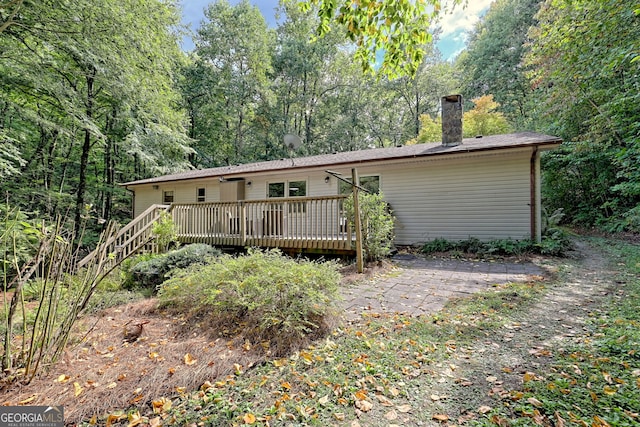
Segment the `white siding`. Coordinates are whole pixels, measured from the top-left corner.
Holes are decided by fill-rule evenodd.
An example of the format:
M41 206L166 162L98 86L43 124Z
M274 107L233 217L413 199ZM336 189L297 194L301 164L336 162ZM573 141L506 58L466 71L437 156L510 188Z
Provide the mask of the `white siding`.
M381 188L386 199L391 205L397 218L396 231L396 243L403 245L417 244L437 238L445 238L449 240L463 240L473 236L485 240L500 238L522 239L531 237L530 174L531 149L508 150L361 164L356 165L360 176L379 175ZM266 199L268 182L307 180L307 196L338 195L338 179L331 176L329 182L324 182L327 175L322 168L304 170L278 171L254 176L246 175L245 194L247 200ZM154 203L162 203L162 192L173 189L175 203L196 203L196 188L205 186L206 190L206 201L219 201L219 186L217 177L192 181L160 183L156 191L150 184L135 188L135 216ZM351 166L330 168L343 174L345 178L351 178Z
M415 244L438 238L453 240L462 240L473 237L485 240L500 238L520 239L530 237L530 154L521 152L516 155L488 155L450 161L436 161L385 169L382 174L381 185L385 198L391 205L397 218L396 233L396 244Z

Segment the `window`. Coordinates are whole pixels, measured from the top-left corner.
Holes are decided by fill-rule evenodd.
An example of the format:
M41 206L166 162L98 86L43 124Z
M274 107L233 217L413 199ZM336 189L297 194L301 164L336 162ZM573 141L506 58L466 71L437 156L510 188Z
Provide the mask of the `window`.
M173 203L174 199L174 192L172 191L163 191L163 203L165 204L169 204Z
M380 193L380 177L377 175L373 175L371 176L366 176L360 177L360 187L364 188L372 193ZM339 194L347 194L351 193L352 189L350 182L352 181L348 178L349 184L341 180L339 182Z
M289 197L303 197L307 195L306 188L307 184L306 181L291 181L288 183Z
M281 182L277 183L269 183L268 186L268 196L269 198L280 197L284 197L285 195L285 184L284 182Z
M288 197L305 197L307 194L307 181L289 181L287 182L276 182L268 184L268 197L272 198ZM302 213L306 212L306 201L301 201L299 202L288 202L288 209L289 213Z
M268 198L286 197L285 196L289 197L303 197L307 195L307 181L289 181L287 182L276 182L268 184Z
M205 188L197 188L197 192L196 197L197 202L205 202L206 197L205 196L206 192Z

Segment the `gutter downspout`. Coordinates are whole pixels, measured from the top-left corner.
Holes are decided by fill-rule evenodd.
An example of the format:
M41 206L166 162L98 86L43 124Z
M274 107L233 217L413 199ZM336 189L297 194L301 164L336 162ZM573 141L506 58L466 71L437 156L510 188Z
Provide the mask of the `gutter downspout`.
M542 223L541 219L542 213L541 205L540 164L540 159L538 147L534 147L532 153L530 161L530 227L531 239L537 243L541 243L542 233L541 227Z

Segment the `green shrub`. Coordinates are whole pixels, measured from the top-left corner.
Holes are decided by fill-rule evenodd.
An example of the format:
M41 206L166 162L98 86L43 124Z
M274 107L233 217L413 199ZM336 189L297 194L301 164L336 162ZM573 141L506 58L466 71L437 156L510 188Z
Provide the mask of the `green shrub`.
M340 278L337 262L314 262L306 260L295 260L285 256L277 249L266 251L251 249L247 255L234 257L227 255L212 259L206 265L184 270L163 284L158 291L162 305L199 317L208 317L211 321L232 333L238 333L252 341L270 341L272 354L284 353L310 333L324 331L334 303L339 298L338 285Z
M364 258L368 261L376 261L388 256L391 252L393 246L394 232L393 234L394 220L389 204L384 201L382 192L381 194L359 192L359 206L362 228L362 234ZM352 195L345 202L345 210L351 226L355 226L355 214Z
M437 238L424 244L421 250L424 253L429 254L437 252L446 252L454 249L455 245L454 243L442 238Z
M421 249L423 253L429 254L437 252L451 252L473 254L481 256L485 255L516 256L528 253L538 253L546 255L562 256L571 246L570 242L565 232L559 228L548 228L540 243L536 243L530 239L517 240L509 239L499 239L483 242L476 238L470 238L466 240L455 242L447 241L446 239L438 238L423 245Z
M166 212L160 212L160 218L153 224L152 233L159 252L164 253L172 247L177 247L179 243L175 224L171 215Z
M203 264L208 258L220 255L220 251L206 244L192 244L164 254L158 255L153 255L145 254L140 256L125 264L123 268L125 276L124 283L125 288L141 287L154 289L167 279L167 274L176 269L180 269L185 268L193 264Z

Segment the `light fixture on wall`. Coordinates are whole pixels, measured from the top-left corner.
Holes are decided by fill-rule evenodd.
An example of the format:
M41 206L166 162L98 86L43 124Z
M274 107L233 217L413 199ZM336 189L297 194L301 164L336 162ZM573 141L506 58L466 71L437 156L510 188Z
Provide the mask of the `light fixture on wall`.
M330 176L326 176L324 180L325 183L328 184L330 183Z
M159 189L159 185L154 185L152 186L153 190L157 190Z
M252 181L247 181L246 185L249 187L253 186L252 185Z

